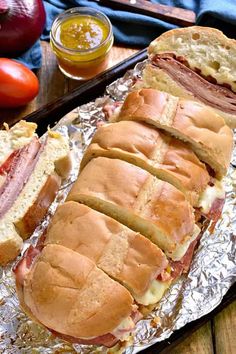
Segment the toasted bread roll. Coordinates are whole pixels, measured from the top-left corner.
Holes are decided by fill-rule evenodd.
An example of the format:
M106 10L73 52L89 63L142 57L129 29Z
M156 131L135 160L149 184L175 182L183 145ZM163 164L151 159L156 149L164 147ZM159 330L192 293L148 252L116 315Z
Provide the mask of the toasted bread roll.
M229 127L234 128L236 127L236 113L228 113L229 106L231 110L233 104L236 99L236 94L234 93L235 97L232 101L232 93L226 88L221 87L222 94L217 93L218 86L208 83L205 79L205 84L200 86L195 84L196 79L194 78L191 82L185 74L186 80L183 82L174 75L171 76L167 71L155 65L148 64L143 71L142 80L138 81L135 87L136 89L145 88L150 88L155 89L166 92L174 96L175 96L190 100L195 100L203 103L213 108L216 113L221 116ZM184 84L188 80L188 85ZM215 98L219 96L218 100ZM208 90L204 87L207 86ZM223 106L225 110L223 112ZM229 97L227 98L227 94Z
M164 291L168 288L170 281L161 281L161 274L164 273L168 265L168 261L162 251L145 237L131 230L109 217L89 208L87 206L71 201L59 206L54 216L51 221L46 237L45 244L55 244L64 246L85 256L92 260L101 269L128 288L137 302L146 305L157 303L163 295ZM151 289L155 284L156 290L151 293Z
M191 206L187 201L184 194L168 183L159 180L140 168L120 160L100 157L90 161L81 173L72 188L68 196L67 200L74 200L85 204L97 210L110 216L134 230L148 237L162 249L173 259L178 260L182 258L191 242L196 238L199 232L195 227L193 210Z
M206 163L215 171L216 177L220 179L226 174L230 162L233 145L233 135L231 130L224 122L224 120L211 109L195 101L189 101L172 96L166 93L151 89L142 89L129 93L121 109L117 120L124 120L141 121L150 124L167 132L188 144L200 159Z
M137 122L127 121L120 121L122 122L104 125L98 129L93 138L91 143L87 149L81 162L81 171L87 163L93 158L100 156L112 158L121 159L134 164L146 170L157 177L172 184L178 189L182 191L193 206L198 206L198 202L202 192L205 190L210 180L210 177L204 164L200 162L196 155L182 142L174 138L165 135L151 126Z
M106 274L96 267L95 263L86 257L65 247L57 245L47 245L31 266L31 269L26 271L21 280L17 280L17 289L20 298L23 302L23 306L29 309L32 314L38 321L49 329L57 332L61 335L73 337L75 339L90 340L109 334L115 333L124 320L132 322L130 316L134 308L132 297L126 289L117 282L108 277ZM16 278L20 274L18 269L16 273Z

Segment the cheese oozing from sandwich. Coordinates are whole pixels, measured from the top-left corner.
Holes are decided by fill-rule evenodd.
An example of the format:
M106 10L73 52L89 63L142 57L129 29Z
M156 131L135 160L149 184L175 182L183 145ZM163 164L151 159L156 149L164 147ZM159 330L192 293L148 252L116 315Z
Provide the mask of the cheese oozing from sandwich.
M134 296L135 300L140 304L147 306L149 305L158 303L163 296L165 292L168 288L170 285L170 281L168 282L169 281L164 282L159 280L154 279L151 283L151 284L148 290L142 295L138 296L139 295Z
M225 193L222 182L220 181L215 180L215 182L213 186L209 185L207 187L200 197L198 206L200 207L202 212L205 214L207 214L210 210L213 204L216 199L224 199L225 197Z

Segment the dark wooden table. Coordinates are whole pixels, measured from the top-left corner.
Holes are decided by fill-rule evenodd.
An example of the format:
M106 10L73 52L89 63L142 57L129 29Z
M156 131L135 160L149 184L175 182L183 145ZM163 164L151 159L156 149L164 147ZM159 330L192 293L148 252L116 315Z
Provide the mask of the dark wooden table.
M221 312L214 319L210 321L185 340L174 349L171 350L170 354L236 354L236 302L234 302ZM56 60L48 44L49 43L42 43L43 55L43 63L42 67L37 73L40 83L40 91L38 96L28 105L22 109L6 110L0 110L0 123L7 122L11 124L18 121L21 118L54 99L63 95L81 84L80 82L67 79L59 70L57 67ZM113 47L110 66L114 65L138 51L135 49L124 48L118 47ZM153 350L153 354L157 354Z

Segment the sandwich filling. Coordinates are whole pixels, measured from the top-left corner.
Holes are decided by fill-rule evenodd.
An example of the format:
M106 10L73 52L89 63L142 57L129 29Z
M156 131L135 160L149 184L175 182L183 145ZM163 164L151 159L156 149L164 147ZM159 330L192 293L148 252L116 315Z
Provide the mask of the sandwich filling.
M0 187L0 217L1 219L8 210L9 210L27 182L31 174L34 169L42 150L43 145L39 141L36 137L33 137L30 143L19 149L14 151L0 167L1 184Z
M216 82L216 80L211 77L204 78L196 72L189 68L186 60L182 57L176 57L171 53L165 53L163 54L157 54L152 57L152 64L166 72L173 80L177 82L183 87L189 91L197 98L204 103L212 107L220 110L227 113L236 114L236 94L230 90L231 88L219 86Z
M130 316L123 320L119 325L112 333L108 333L98 337L84 338L78 338L67 335L62 334L57 332L52 329L48 328L47 329L56 336L72 343L92 345L103 345L108 348L112 347L120 341L127 341L131 335L135 328L135 325L142 317L141 313L137 310L137 306L133 305L133 311Z
M225 199L225 194L222 183L218 180L214 180L213 184L209 184L205 190L201 195L198 203L198 207L199 207L201 212L205 217L214 221L216 221L220 218L222 211Z
M137 296L139 295L134 296L135 300L140 304L147 306L153 304L155 304L159 302L163 296L165 292L168 288L170 286L171 280L167 281L161 281L157 279L154 279L151 283L148 290L142 295Z

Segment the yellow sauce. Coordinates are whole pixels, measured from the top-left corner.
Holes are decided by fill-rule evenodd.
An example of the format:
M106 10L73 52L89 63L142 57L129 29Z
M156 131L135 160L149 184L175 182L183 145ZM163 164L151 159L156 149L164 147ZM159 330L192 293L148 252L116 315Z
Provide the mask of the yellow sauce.
M71 18L63 22L58 30L58 37L60 43L65 47L69 49L80 50L84 50L91 49L97 46L103 42L107 37L109 33L109 29L101 20L91 17L90 18L83 16Z
M90 78L102 71L105 70L108 63L108 55L113 43L113 36L110 30L109 25L98 18L87 15L76 15L76 16L65 18L57 27L54 34L54 39L50 40L53 50L57 57L58 63L62 71L72 77L86 79Z

